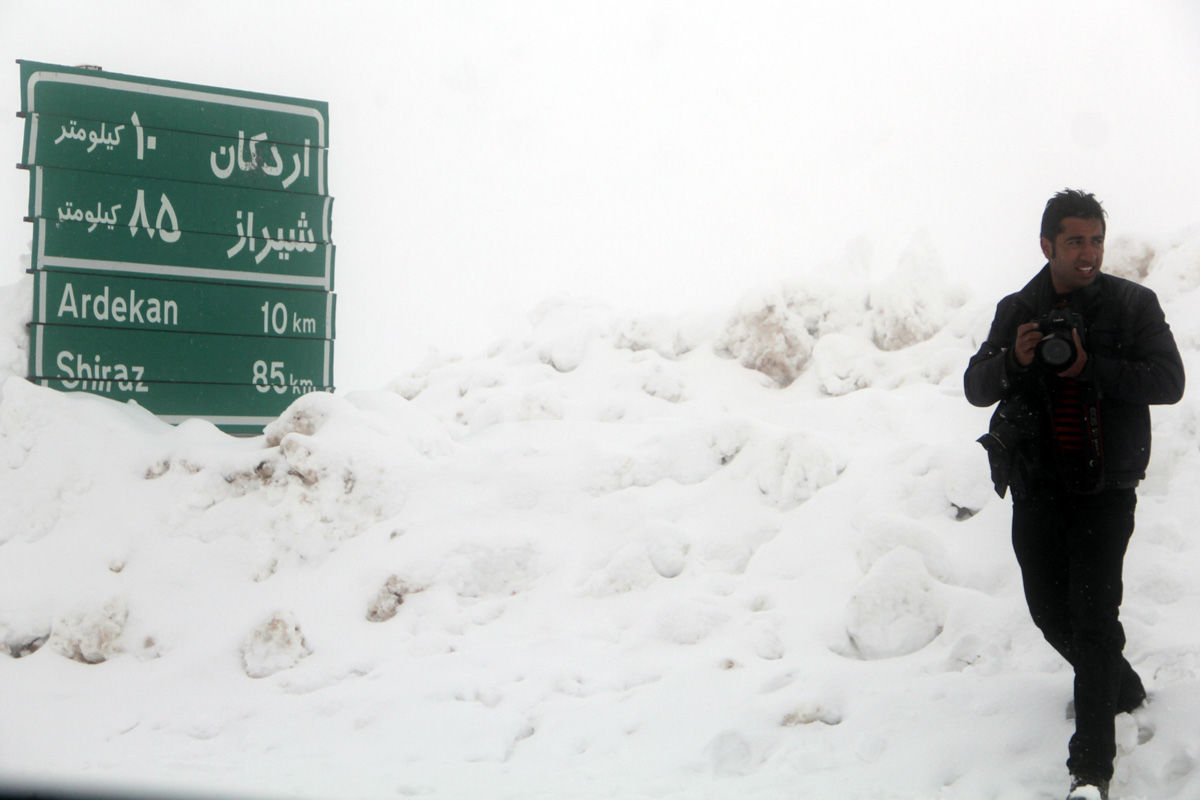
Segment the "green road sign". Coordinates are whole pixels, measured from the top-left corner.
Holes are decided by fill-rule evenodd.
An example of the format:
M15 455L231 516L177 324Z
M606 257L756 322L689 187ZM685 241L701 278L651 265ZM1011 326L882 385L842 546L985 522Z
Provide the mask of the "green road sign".
M327 150L308 143L292 144L265 140L265 131L236 130L225 136L197 133L145 126L137 116L123 121L89 120L83 117L31 113L25 115L24 166L40 165L225 185L314 194L326 194Z
M321 147L328 147L328 105L322 102L159 80L83 68L75 68L20 60L22 112L50 114L72 118L123 124L138 115L138 124L149 127L208 134L236 138L241 130L247 137L263 133L266 141Z
M61 378L69 389L91 390L111 384L127 387L152 381L191 383L244 383L259 387L262 393L295 394L332 384L332 344L330 340L117 329L45 324L31 324L30 378Z
M143 200L135 205L135 224L93 224L85 220L56 221L34 217L33 269L83 270L177 278L294 286L330 290L333 286L334 245L290 239L276 239L277 231L263 231L252 212L247 212L239 223L241 233L233 236L182 231L168 196L155 198L140 196Z
M164 230L243 236L248 231L259 237L303 243L329 243L330 234L332 198L327 196L217 186L79 170L34 166L30 171L29 217L60 221L86 222L93 229L102 225L126 227L131 238L142 224L159 228L159 239ZM149 210L156 201L160 212L151 220Z
M32 269L35 275L34 323L30 325L29 378L51 387L136 401L169 421L200 415L233 432L261 428L300 394L332 387L334 315L334 248L331 235L332 200L327 191L328 106L324 102L139 77L21 60L21 112L25 120L24 166L30 169L29 217L34 225Z
M335 295L327 292L117 276L98 273L42 271L34 273L34 323L184 332L333 339Z
M133 401L170 423L178 423L190 418L205 418L228 433L259 433L301 395L313 391L332 391L332 387L299 387L301 391L278 392L269 386L246 384L234 384L97 381L86 382L46 378L35 380L41 385L62 391L85 391L120 401ZM83 389L82 383L92 384Z

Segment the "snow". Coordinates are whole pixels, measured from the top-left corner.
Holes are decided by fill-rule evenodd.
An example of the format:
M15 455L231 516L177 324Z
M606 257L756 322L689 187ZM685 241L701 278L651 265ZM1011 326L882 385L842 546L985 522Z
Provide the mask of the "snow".
M989 416L963 399L960 374L990 321L995 300L950 281L935 248L918 240L886 278L751 287L720 313L640 314L562 295L530 311L525 324L473 355L434 354L381 389L303 396L259 437L234 439L197 420L171 428L135 406L39 388L22 380L24 329L8 323L0 341L0 618L0 775L9 783L45 781L140 792L225 792L234 797L397 798L1028 798L1065 794L1071 673L1029 622L1008 540L1009 503L993 495L979 436ZM1200 610L1200 551L1188 524L1200 514L1200 402L1191 397L1154 411L1155 449L1125 570L1127 653L1153 695L1148 708L1119 718L1114 797L1189 800L1200 790L1200 647L1191 624ZM1195 232L1156 242L1128 242L1109 255L1112 272L1134 275L1159 292L1191 373L1200 375L1200 238ZM28 280L0 289L0 306L27 319Z
M1197 103L1197 4L1056 2L776 3L319 3L306 0L189 4L0 0L0 48L12 70L8 108L17 109L14 59L21 58L330 101L338 301L337 394L303 397L258 438L234 439L199 421L168 427L135 406L47 391L24 382L31 291L26 173L10 171L0 222L0 790L28 783L149 797L432 798L1018 800L1065 795L1071 673L1029 622L1008 537L1009 503L994 496L978 437L989 417L963 400L960 377L1002 294L1020 287L1040 262L1035 230L1042 203L1065 185L1096 192L1111 214L1106 269L1158 291L1193 378L1200 360L1200 207ZM1153 409L1155 448L1125 569L1127 652L1153 695L1148 709L1118 718L1115 799L1190 800L1200 795L1200 643L1195 635L1200 557L1189 523L1200 517L1200 403ZM0 149L17 161L24 122L7 115Z

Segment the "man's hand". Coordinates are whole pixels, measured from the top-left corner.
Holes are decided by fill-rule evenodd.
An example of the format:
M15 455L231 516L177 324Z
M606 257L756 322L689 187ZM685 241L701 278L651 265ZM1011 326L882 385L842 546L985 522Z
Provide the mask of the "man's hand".
M1028 322L1018 326L1016 338L1013 349L1014 356L1021 367L1028 367L1032 364L1036 345L1044 337L1038 329L1038 322Z
M1058 373L1060 377L1069 378L1074 378L1081 374L1087 362L1088 358L1087 354L1082 345L1078 330L1073 328L1072 334L1077 353L1077 357L1074 363L1065 371Z

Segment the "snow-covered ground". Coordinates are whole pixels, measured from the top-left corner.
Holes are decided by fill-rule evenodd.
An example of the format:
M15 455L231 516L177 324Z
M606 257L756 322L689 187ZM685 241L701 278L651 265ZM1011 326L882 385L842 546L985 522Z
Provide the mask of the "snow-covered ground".
M890 278L755 288L720 314L641 316L567 297L544 301L518 329L473 356L434 356L380 390L304 396L259 438L231 438L198 421L170 428L137 407L34 387L23 379L29 279L0 290L0 736L0 780L253 797L370 798L913 798L1022 800L1063 795L1071 674L1029 622L1008 541L1009 503L992 494L981 447L989 413L964 402L960 374L990 322L994 301L950 280L930 246L909 248ZM1121 717L1114 797L1187 800L1200 796L1200 633L1200 545L1192 531L1200 509L1200 404L1193 391L1179 405L1154 409L1155 450L1126 567L1127 653L1154 695L1148 710ZM1158 291L1192 376L1200 372L1200 235L1195 230L1168 242L1112 244L1107 266Z

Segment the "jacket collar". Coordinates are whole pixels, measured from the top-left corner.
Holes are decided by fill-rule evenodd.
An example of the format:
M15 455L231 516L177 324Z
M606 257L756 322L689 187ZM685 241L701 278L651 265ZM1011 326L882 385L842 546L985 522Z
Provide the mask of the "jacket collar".
M1021 296L1040 313L1053 307L1059 297L1053 286L1048 261L1043 267L1026 285L1020 292ZM1109 280L1109 276L1103 272L1099 272L1094 280L1088 285L1067 295L1069 306L1078 310L1090 307L1102 293Z

